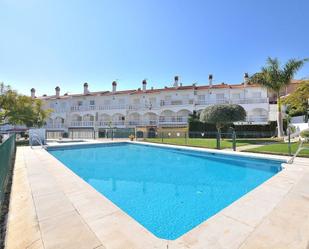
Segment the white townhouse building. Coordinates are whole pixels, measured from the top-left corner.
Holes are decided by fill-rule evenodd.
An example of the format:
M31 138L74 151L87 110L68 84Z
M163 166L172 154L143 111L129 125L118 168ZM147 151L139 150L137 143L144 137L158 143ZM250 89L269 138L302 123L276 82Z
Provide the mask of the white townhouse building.
M46 129L52 131L69 131L73 129L90 129L96 131L108 128L125 128L144 127L144 129L153 131L161 128L170 127L176 128L183 127L187 127L188 116L195 111L199 111L210 105L227 103L236 104L243 106L247 113L247 120L244 124L266 124L270 121L275 119L276 105L270 104L267 90L260 86L248 83L248 74L245 74L243 83L230 85L225 83L217 84L213 84L213 76L209 74L209 83L205 85L182 85L179 81L179 77L175 76L174 81L171 86L160 89L148 88L146 80L142 80L142 87L135 90L131 90L117 91L117 83L112 81L112 91L91 92L88 87L88 83L84 83L84 89L82 94L67 94L61 95L59 86L55 88L55 95L38 97L45 102L45 107L53 110L50 117L47 122ZM35 89L31 89L31 96L35 98Z

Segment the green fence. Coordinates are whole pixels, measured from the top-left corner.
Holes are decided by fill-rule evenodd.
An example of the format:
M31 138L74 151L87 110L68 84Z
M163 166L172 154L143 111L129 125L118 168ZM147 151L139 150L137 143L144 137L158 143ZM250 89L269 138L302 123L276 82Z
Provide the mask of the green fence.
M16 134L12 135L5 141L1 144L0 145L0 207L2 210L2 204L4 199L5 193L7 187L11 169L14 161L15 151L15 135Z

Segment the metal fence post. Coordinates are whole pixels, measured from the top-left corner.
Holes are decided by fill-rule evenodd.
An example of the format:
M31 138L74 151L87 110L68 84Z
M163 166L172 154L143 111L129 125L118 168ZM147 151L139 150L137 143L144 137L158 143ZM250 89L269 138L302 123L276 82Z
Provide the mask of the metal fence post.
M232 134L233 144L233 151L236 151L236 134L234 130Z
M216 146L217 149L220 150L220 143L221 135L219 130L217 133Z

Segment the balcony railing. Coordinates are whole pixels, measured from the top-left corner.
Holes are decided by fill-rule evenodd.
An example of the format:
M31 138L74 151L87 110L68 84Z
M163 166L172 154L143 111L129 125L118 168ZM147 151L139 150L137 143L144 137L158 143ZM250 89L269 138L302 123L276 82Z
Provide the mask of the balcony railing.
M94 125L94 121L71 121L70 126L73 127L93 127Z
M268 98L255 98L237 99L230 99L226 98L224 99L206 100L199 100L195 103L198 105L206 105L223 104L251 104L264 103L268 103Z
M121 104L119 105L108 105L98 106L98 110L111 110L122 109L126 109L126 105L125 104Z
M268 103L268 98L248 98L244 99L231 99L230 102L232 104L249 104L264 103Z
M159 124L186 124L188 121L188 117L178 116L159 116Z
M71 121L70 123L70 127L94 127L95 124L97 128L98 127L108 127L129 126L142 126L163 125L183 125L187 124L188 120L188 117L176 116L159 116L159 118L158 119L148 120L138 120L116 121L110 121L106 120L96 121Z
M71 106L71 111L88 111L97 110L97 106L93 105L89 106Z

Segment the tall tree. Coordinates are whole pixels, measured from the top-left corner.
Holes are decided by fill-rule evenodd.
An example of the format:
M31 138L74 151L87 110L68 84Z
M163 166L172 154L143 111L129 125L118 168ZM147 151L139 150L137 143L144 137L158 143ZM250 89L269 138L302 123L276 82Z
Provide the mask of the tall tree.
M308 121L308 117L309 103L308 104L309 98L309 80L308 80L301 83L294 92L290 94L283 99L283 104L287 105L287 112L290 116L305 115L306 119L306 121Z
M269 57L266 62L266 65L262 67L260 72L256 73L250 78L250 82L254 83L259 84L265 87L269 90L274 92L276 94L277 102L277 119L278 137L283 137L283 129L282 112L280 94L281 90L289 84L299 69L303 66L307 59L299 60L294 59L290 59L286 64L281 67L280 63L278 59Z

